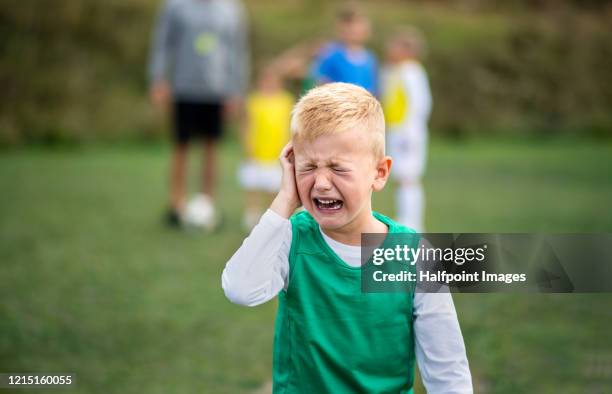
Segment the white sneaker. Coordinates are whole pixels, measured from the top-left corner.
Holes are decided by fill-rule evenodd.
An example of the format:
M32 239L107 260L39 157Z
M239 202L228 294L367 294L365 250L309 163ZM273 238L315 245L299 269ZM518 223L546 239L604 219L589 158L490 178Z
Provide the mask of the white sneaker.
M218 225L218 216L214 207L214 203L211 197L205 194L196 194L187 204L182 217L182 222L188 227L189 227L211 231Z

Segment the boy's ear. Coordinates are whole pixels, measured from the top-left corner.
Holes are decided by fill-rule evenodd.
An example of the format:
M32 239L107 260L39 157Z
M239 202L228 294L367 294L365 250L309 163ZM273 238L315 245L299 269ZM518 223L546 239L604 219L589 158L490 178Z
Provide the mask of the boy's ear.
M389 156L385 156L377 162L376 167L376 174L373 185L373 191L379 191L383 189L389 177L392 164L392 158Z

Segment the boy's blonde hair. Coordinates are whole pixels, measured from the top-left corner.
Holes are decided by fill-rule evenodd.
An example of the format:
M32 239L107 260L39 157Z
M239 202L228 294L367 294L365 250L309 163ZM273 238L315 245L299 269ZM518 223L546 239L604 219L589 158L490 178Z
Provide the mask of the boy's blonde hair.
M382 158L385 153L385 123L382 108L377 99L365 89L355 85L346 83L329 83L310 90L298 101L292 112L291 129L294 141L312 141L320 136L345 132L353 130L363 130L370 138L372 150L376 159Z

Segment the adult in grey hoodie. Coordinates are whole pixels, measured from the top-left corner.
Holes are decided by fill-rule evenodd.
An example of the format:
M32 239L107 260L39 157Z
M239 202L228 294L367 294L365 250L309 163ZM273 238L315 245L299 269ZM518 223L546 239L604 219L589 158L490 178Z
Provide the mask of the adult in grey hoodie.
M167 110L171 105L174 119L174 142L170 188L170 209L168 219L171 224L178 224L185 206L185 192L187 144L194 133L204 136L204 150L205 160L202 181L202 191L209 199L213 199L216 174L216 141L221 136L223 111L233 113L239 112L248 81L248 51L245 10L239 0L165 0L153 36L153 42L149 64L150 92L151 100L159 110Z

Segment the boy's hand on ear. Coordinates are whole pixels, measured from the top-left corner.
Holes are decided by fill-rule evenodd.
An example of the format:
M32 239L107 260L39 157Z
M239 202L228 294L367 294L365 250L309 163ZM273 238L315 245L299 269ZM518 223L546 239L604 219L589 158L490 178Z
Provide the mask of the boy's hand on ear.
M285 218L289 218L293 213L301 204L297 190L295 175L294 154L292 142L289 142L283 149L280 155L280 161L282 169L282 178L280 191L272 203L270 208L277 213Z

